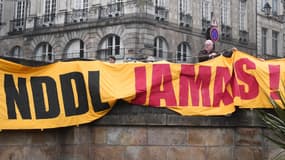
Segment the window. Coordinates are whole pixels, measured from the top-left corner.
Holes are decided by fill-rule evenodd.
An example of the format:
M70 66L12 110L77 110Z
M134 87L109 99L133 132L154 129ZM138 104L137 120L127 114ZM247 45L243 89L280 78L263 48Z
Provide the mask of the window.
M158 20L164 21L164 20L168 19L168 11L167 7L168 5L166 4L166 0L154 0L155 11L156 17L154 17Z
M230 1L228 0L222 0L221 3L221 24L223 25L230 26Z
M188 57L190 56L190 48L188 44L184 42L182 43L180 43L177 48L177 55L176 59L177 57L177 62L186 62Z
M275 31L272 31L272 55L277 56L278 56L278 37L279 33Z
M11 56L14 57L22 57L22 50L20 46L17 46L13 47L13 48L10 53Z
M166 7L166 0L154 0L155 7Z
M221 31L222 33L221 38L224 39L228 39L228 40L232 38L232 32L231 23L230 18L231 20L230 10L231 12L230 5L231 5L230 2L232 1L226 0L221 0Z
M202 3L202 19L206 20L207 21L211 21L211 11L212 13L211 8L212 3L211 0L203 0Z
M116 57L117 58L122 58L123 51L122 53L121 49L122 47L120 37L116 35L110 35L106 37L101 44L100 49L98 52L99 55L98 55L100 59L104 58L107 59L108 57L108 56L112 55Z
M272 15L273 15L277 16L278 15L278 11L277 2L278 4L277 0L272 0Z
M14 29L22 29L23 26L25 22L26 5L25 0L18 0L16 4L16 13L15 17L16 21L15 24L16 28Z
M262 34L262 38L261 36L262 40L261 38L262 44L261 43L262 47L261 45L262 48L262 54L267 54L267 29L266 28L262 28L262 32L261 30Z
M192 22L192 17L190 12L190 8L192 7L189 6L190 0L179 0L179 17L180 25L182 26L186 25L184 26L189 27Z
M157 58L166 58L167 56L167 45L165 40L161 37L156 37L154 41L154 52L153 56Z
M180 14L186 14L187 12L187 0L180 0L179 3L180 1L179 6L179 10Z
M45 0L44 13L45 14L44 17L44 22L49 22L54 21L55 17L56 9L56 0Z
M120 12L123 10L123 2L122 1L124 0L117 0L117 11Z
M111 0L111 4L115 4L115 6L114 6L116 11L122 11L123 4L123 0Z
M74 8L72 18L74 22L78 22L77 21L81 22L85 20L86 20L88 12L88 0L74 0Z
M246 1L244 0L240 0L239 11L239 15L240 17L239 22L239 26L241 31L247 31L247 10Z
M83 40L78 39L74 39L70 41L67 45L65 49L65 58L85 58L85 46Z
M264 9L264 6L268 0L261 0L261 10L264 11L263 7Z
M87 11L88 7L88 0L75 0L74 7L74 9L84 9L85 10L86 9Z
M45 42L41 43L36 47L35 57L35 60L46 61L52 61L53 59L53 51L52 47L49 43Z
M114 55L120 55L120 37L118 36L110 36L109 38L108 36L107 43L107 48L109 52L109 54Z
M0 25L2 24L3 18L2 20L3 16L3 0L0 0Z
M16 9L16 13L15 17L16 19L20 19L25 17L25 7L26 9L25 5L26 7L25 0L18 0L17 3Z
M116 16L118 16L122 14L123 10L123 0L110 0L108 6L108 10L107 12L109 13L109 17Z

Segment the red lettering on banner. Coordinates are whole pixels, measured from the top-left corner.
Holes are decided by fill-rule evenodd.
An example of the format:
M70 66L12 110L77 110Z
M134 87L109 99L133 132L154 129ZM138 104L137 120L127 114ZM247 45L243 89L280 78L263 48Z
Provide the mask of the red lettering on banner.
M275 99L277 100L281 98L279 97L278 93L280 78L280 65L269 65L269 76L270 86L270 90L273 90L270 93L271 98Z
M173 86L172 82L172 78L169 64L153 64L152 82L150 96L149 105L156 106L160 106L160 100L163 99L165 100L166 104L166 106L175 106L177 105L175 95Z
M240 97L239 88L239 87L235 73L234 75L233 73L231 81L231 85L233 96L234 97Z
M146 88L146 70L145 66L141 66L143 67L136 67L135 70L135 83L136 91L136 95L135 99L133 99L131 103L136 104L145 104L146 100L147 89Z
M179 98L180 96L180 106L188 106L189 88L191 94L192 106L199 106L200 94L201 91L202 95L202 105L205 106L211 106L210 101L210 93L209 88L211 77L211 67L205 66L200 66L198 75L195 74L195 72L194 65L181 65L180 84L180 93Z
M227 87L230 83L231 79L231 75L229 69L226 67L217 67L215 80L214 87L214 97L213 106L217 108L222 100L225 105L231 104L233 102L233 98L230 93L227 89Z
M246 90L246 86L245 85L241 85L239 84L238 86L241 99L252 99L258 96L259 90L259 86L257 81L255 77L252 75L246 72L246 70L255 70L256 68L256 67L255 63L246 58L242 58L235 62L234 67L235 65L236 78L244 82L247 86L248 90Z

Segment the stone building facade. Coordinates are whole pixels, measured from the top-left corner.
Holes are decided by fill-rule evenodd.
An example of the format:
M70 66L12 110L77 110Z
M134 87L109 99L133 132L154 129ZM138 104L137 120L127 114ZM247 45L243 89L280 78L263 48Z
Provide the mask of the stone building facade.
M104 59L112 54L119 60L138 59L145 58L151 56L158 60L168 60L174 62L195 62L197 58L197 54L202 47L207 29L211 26L212 23L216 23L219 31L219 39L215 46L217 51L234 47L251 54L256 54L256 11L251 9L256 7L256 1L238 0L240 1L228 0L177 0L173 1L167 0L107 0L105 1L99 0L14 0L8 1L2 0L0 10L1 14L0 39L1 54L7 56L18 57L32 60L53 62L53 61L73 58L96 59Z
M285 14L285 2L282 0L262 0L257 2L257 52L259 57L267 58L271 58L284 57L285 53L285 34L284 30ZM269 7L268 13L266 13L265 6Z
M9 131L5 130L0 133L0 160L29 160L33 159L56 160L146 160L150 159L155 160L260 160L269 160L282 151L281 149L267 140L263 135L272 135L273 133L263 127L254 111L246 110L240 110L229 116L201 117L184 117L166 109L130 105L120 102L105 116L101 119L89 124L72 127L42 130L25 130Z

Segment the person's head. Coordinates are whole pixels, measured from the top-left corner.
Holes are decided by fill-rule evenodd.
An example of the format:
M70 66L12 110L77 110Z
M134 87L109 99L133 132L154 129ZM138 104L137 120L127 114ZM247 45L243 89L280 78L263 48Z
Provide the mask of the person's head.
M212 40L206 40L204 44L204 49L209 52L210 51L212 51L214 46L214 44Z
M116 62L116 58L113 56L109 56L109 63L115 63Z

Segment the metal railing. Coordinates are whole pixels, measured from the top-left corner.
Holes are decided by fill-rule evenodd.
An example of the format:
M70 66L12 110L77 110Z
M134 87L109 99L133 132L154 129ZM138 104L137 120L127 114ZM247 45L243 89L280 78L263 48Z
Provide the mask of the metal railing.
M221 34L222 32L221 37L221 38L225 40L229 40L232 39L232 28L230 26L222 24L221 29Z
M14 32L27 29L35 29L52 27L57 25L61 26L65 24L76 24L84 22L95 22L104 19L124 17L136 17L136 16L148 18L153 18L159 21L168 21L169 15L169 11L167 8L160 6L155 6L148 1L143 2L133 1L129 1L125 2L113 3L105 5L95 5L85 9L75 9L70 12L61 12L43 15L44 16L31 17L27 17L23 19L16 19L11 21L10 24L11 27L10 32ZM187 27L191 27L192 23L192 19L191 15L184 14L181 20L185 25ZM22 25L18 25L19 22Z
M127 49L125 48L115 48L111 49L100 49L96 51L96 58L97 60L101 60L105 61L108 60L109 56L113 56L117 58L115 59L121 60L125 59L125 55L127 54Z
M75 23L79 23L86 22L88 19L88 10L87 8L85 9L75 9L71 12L66 12L65 17L65 24Z
M202 21L202 33L206 33L207 29L211 26L211 24L210 20L207 20L203 18Z
M55 58L53 53L46 53L48 54L44 54L30 57L29 59L36 61L51 62L52 62L56 59Z
M188 27L192 27L192 16L189 14L180 13L180 26Z
M5 57L9 57L21 59L26 60L31 60L39 62L46 62L50 63L58 61L80 60L94 60L107 61L110 55L114 56L117 60L126 62L129 61L141 61L145 62L156 61L165 60L176 63L184 63L193 62L193 57L188 56L179 60L177 57L172 58L168 58L174 54L172 52L164 51L160 51L159 53L155 54L154 50L150 53L145 54L138 51L142 49L119 48L114 48L116 49L101 49L94 51L84 51L84 50L76 52L54 53L55 52L44 53L41 55L34 55L29 57L25 56L19 57L11 55L5 55Z
M119 60L123 60L127 57L125 56L128 50L129 49L123 48L120 48L112 50L108 49L100 49L96 51L87 51L81 50L77 52L73 52L57 53L53 53L53 52L45 54L45 53L41 55L35 55L25 59L30 59L30 60L47 62L62 61L66 61L76 59L95 60L100 60L104 61L108 60L109 56L113 55L114 56ZM12 57L14 56L10 56L8 57ZM16 58L18 57L13 57Z
M35 17L34 25L34 29L35 28L49 27L55 25L56 14L46 14L48 15L38 16L40 17Z
M196 62L196 60L197 58L193 56L189 53L181 52L177 51L176 53L176 57L174 58L172 62L175 63L191 63Z
M168 18L169 10L162 6L155 6L155 16L156 20L164 21L168 20Z
M20 19L15 19L10 21L10 28L9 32L12 33L12 32L15 33L20 33L24 31L25 29L25 27L26 19L22 18Z
M239 42L243 44L248 44L249 37L249 33L247 31L241 30L239 32L240 39L239 37Z
M109 4L105 6L100 6L99 9L99 17L98 17L99 19L104 18L118 17L124 15L124 3L122 2L117 2L119 3L115 3Z
M263 55L258 55L258 57L266 60L275 59L284 58L276 55L268 54L261 54Z

